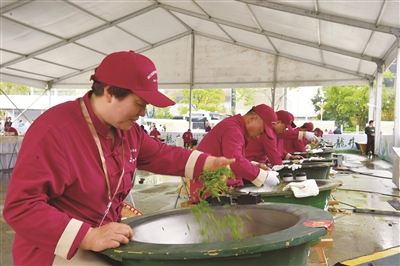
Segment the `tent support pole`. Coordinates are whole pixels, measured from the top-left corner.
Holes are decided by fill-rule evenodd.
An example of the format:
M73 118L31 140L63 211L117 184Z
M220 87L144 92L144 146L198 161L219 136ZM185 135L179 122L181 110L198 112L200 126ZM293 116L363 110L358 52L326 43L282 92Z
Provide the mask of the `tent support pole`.
M396 65L395 86L395 98L394 119L394 124L393 137L394 135L393 146L396 147L400 147L400 75L400 36L397 36L397 46Z
M374 115L375 97L374 88L374 84L373 80L372 80L369 85L369 100L368 117L368 121L372 120L374 119Z
M278 55L275 55L274 60L274 68L273 87L271 89L271 106L275 111L275 102L276 92L277 74L277 68L279 57Z
M380 146L380 138L381 126L382 96L382 88L383 74L384 64L380 63L377 67L376 89L375 110L375 120L374 118L375 126L375 154L377 155L379 154Z
M190 79L190 83L189 88L190 92L189 103L189 129L191 128L192 124L192 93L194 80L194 76L195 52L195 37L193 32L192 31L191 38L191 60Z

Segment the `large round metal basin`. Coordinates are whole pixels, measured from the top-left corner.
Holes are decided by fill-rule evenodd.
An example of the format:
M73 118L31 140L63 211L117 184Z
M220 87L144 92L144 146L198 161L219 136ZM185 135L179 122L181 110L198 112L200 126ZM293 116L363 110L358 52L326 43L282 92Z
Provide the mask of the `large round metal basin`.
M124 265L205 265L249 265L306 265L310 243L314 239L319 238L327 233L327 229L323 227L314 227L306 226L305 223L321 226L322 220L333 224L333 217L327 212L313 207L293 204L275 203L265 203L256 205L234 205L229 208L219 207L212 207L214 211L214 216L219 217L229 214L234 216L239 215L244 223L242 235L252 235L240 240L233 240L228 229L224 233L225 237L223 241L217 240L211 236L209 243L199 232L199 226L190 212L190 208L186 208L133 217L121 222L131 225L134 233L134 240L127 244L115 249L109 249L101 252L115 260L120 261ZM203 219L208 219L204 214ZM247 219L249 215L252 220Z
M307 176L307 179L328 179L330 171L331 163L325 162L304 162L301 164L301 168L299 168L295 170L294 171L286 167L278 171L281 177L282 177L284 173L292 173L294 177L297 173L301 172L305 172Z
M236 187L232 193L232 197L236 198L242 194L252 192L257 192L265 202L291 203L312 206L323 210L327 210L329 206L330 195L332 190L338 187L342 186L343 182L338 180L316 180L319 190L319 194L315 196L311 196L302 198L296 198L291 190L282 191L283 187L285 187L289 182L284 182L278 186L270 188L269 187L270 191L263 192L258 188L253 185L246 185L242 187Z
M331 166L335 166L337 163L338 158L336 157L329 158L317 157L311 157L303 160L304 162L302 163L330 163ZM291 163L293 160L283 160L283 164ZM299 160L294 160L294 161L298 161ZM333 156L335 156L334 154ZM270 166L269 164L268 166ZM272 168L272 165L271 166Z
M336 152L335 151L334 149L330 148L326 148L322 151L318 152L295 152L296 155L300 155L304 157L304 158L308 158L314 156L318 156L324 158L331 159L332 157L332 153Z

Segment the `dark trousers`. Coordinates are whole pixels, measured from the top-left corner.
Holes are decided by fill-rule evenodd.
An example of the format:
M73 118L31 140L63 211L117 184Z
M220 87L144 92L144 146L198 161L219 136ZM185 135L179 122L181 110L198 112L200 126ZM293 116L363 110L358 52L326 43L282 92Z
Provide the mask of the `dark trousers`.
M184 142L184 148L191 149L192 147L192 142Z
M374 155L374 143L375 145L374 141L375 143L374 137L372 137L368 136L367 139L366 154L367 156L371 150L372 155Z

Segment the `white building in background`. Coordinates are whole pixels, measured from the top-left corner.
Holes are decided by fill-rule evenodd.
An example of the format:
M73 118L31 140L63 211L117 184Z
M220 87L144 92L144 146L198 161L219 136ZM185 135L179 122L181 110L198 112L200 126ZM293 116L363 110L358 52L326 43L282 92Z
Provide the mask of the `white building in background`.
M302 120L309 121L314 119L318 114L314 110L314 106L310 100L317 94L317 89L320 87L300 87L298 88L289 88L287 91L287 110L293 114L295 118Z

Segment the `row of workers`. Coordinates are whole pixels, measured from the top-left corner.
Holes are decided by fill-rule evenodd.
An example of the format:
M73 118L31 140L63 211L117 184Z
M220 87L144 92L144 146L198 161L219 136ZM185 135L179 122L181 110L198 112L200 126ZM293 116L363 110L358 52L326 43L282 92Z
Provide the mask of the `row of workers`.
M276 112L270 106L263 104L255 106L244 115L238 114L234 116L226 118L220 122L208 133L203 138L197 148L198 151L209 153L215 156L223 156L236 159L235 163L231 164L230 167L235 175L236 179L227 179L227 185L232 188L243 186L246 179L258 187L262 185L269 186L274 186L279 185L278 172L272 170L267 166L267 162L273 166L283 164L283 160L288 160L303 159L302 155L295 155L294 152L306 152L305 145L319 141L316 135L313 131L313 124L309 122L300 127L293 129L296 126L294 122L294 116L289 112L284 110L280 110ZM193 203L200 201L199 194L203 187L201 181L197 179L192 179L190 183L190 198ZM206 194L201 196L205 198L211 195ZM259 134L252 134L253 131L257 132L258 129Z

